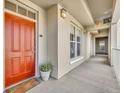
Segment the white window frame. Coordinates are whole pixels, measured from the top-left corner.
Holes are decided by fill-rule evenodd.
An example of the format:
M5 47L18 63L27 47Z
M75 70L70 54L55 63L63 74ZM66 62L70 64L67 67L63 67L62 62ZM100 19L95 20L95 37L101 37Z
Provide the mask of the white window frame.
M77 58L79 56L81 56L81 37L82 36L78 35L76 37L76 54ZM80 44L80 55L78 55L78 44ZM78 36L80 39L80 41L77 41Z
M71 57L71 43L75 43L73 44L76 45L75 32L75 27L73 27L73 32L70 33L70 59L71 59L75 58L76 54L75 49L74 50L74 57ZM71 33L73 36L71 41ZM74 41L73 39L74 37ZM76 46L75 45L75 47L76 47Z
M85 58L82 56L81 49L82 45L81 38L82 38L80 34L78 34L76 33L81 33L81 29L80 29L73 25L70 26L74 28L73 30L75 30L70 32L70 37L72 33L73 35L74 33L74 41L71 41L71 38L70 41L70 49L71 47L71 42L73 42L75 43L75 55L72 59L71 57L71 48L70 50L70 64L72 64L77 62ZM78 57L77 52L77 44L80 43L80 55ZM77 37L80 37L80 42L77 41Z

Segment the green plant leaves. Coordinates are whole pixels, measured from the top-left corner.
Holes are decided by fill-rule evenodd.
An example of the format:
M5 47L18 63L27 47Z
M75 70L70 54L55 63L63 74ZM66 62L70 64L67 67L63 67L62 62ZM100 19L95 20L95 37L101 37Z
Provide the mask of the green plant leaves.
M50 71L52 69L52 65L49 63L45 63L47 64L42 64L40 68L41 71L46 72Z

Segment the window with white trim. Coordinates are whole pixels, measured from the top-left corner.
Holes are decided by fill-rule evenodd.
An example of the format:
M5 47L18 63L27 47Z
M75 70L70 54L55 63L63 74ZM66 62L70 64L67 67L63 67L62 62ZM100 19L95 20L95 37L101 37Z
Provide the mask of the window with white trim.
M17 13L23 16L30 18L34 20L36 20L36 15L37 11L35 11L35 10L30 8L23 4L22 4L16 0L5 0L5 9L6 9L12 12Z
M70 58L74 58L75 56L75 28L73 26L73 30L70 34Z
M71 59L81 56L81 41L80 30L79 30L75 27L73 25L70 33L70 57Z
M77 56L80 56L81 53L79 52L81 51L80 46L81 45L80 42L81 44L80 40L80 36L77 36Z

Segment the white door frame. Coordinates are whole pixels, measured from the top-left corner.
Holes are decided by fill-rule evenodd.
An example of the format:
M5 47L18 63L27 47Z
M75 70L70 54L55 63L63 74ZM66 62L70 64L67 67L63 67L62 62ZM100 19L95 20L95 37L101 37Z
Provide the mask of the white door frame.
M36 43L35 48L35 75L29 78L16 83L16 84L11 85L7 87L5 87L5 56L4 59L4 92L7 88L8 89L17 85L24 82L29 80L38 76L37 73L38 75L38 30L39 32L38 27L38 22L39 24L38 17L39 14L37 10L36 19L36 20L30 18L17 13L9 10L8 9L4 9L4 14L6 12L16 16L18 16L27 20L29 20L35 22L35 45ZM4 32L4 47L5 45L5 30ZM5 51L4 49L4 53L5 55ZM5 20L4 22L5 25ZM3 18L5 19L5 17Z

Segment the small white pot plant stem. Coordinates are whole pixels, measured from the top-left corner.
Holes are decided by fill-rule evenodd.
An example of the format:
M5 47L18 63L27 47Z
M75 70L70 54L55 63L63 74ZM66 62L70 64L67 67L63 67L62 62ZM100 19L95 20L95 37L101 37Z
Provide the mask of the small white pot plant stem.
M49 79L51 70L52 70L52 65L49 63L44 63L46 64L42 64L40 67L40 71L41 77L43 81L47 81Z

